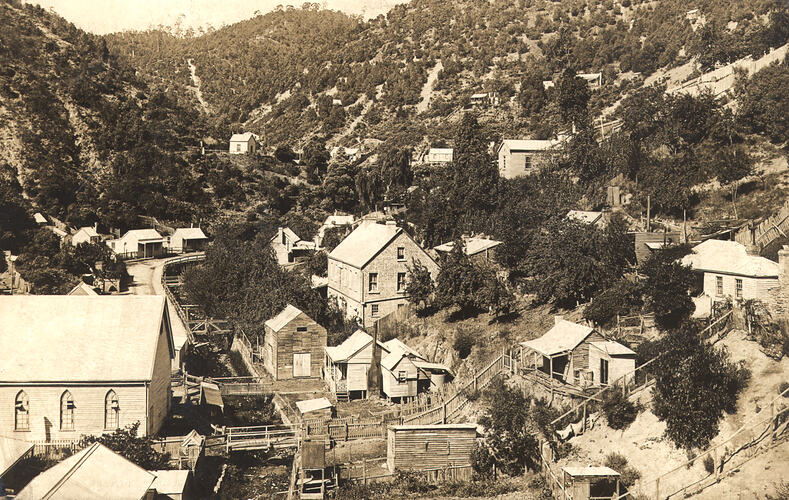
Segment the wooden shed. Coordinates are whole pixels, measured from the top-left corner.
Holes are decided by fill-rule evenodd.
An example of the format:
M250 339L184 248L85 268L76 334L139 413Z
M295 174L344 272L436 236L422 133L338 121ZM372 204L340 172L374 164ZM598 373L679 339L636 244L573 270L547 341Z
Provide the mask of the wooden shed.
M295 403L301 417L305 419L328 418L332 418L335 414L335 407L327 398L323 397L314 399L304 400Z
M562 467L562 486L571 493L573 500L584 500L608 498L615 499L620 497L620 474L611 468L599 466L595 466L581 467Z
M387 456L387 465L390 471L401 470L426 470L469 466L471 462L471 453L474 446L477 434L475 424L441 424L437 425L404 425L388 427Z
M323 358L327 340L327 332L323 327L297 308L289 304L285 309L276 316L265 323L265 334L263 358L265 367L275 380L282 380L296 378L320 377Z

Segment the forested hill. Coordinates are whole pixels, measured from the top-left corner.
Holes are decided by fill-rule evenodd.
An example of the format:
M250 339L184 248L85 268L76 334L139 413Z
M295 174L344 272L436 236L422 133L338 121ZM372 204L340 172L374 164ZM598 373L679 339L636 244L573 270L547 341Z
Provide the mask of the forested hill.
M578 71L603 72L605 87L593 97L592 108L599 110L617 100L623 92L658 69L679 65L695 57L701 70L751 54L760 55L786 38L786 21L768 15L779 7L780 0L733 1L689 0L579 0L556 2L548 0L482 1L415 0L367 22L313 6L276 11L202 35L185 39L160 31L111 35L107 38L112 51L128 57L140 69L180 83L190 83L186 60L192 58L218 125L235 130L249 128L264 135L271 146L296 141L313 134L336 136L358 118L351 136L395 137L398 143L413 142L431 134L449 137L428 120L432 117L446 118L462 107L474 91L497 91L505 102L514 96L520 97L493 122L494 131L543 136L554 133L557 126L540 113L541 80L552 78L568 67ZM440 68L428 109L415 120L429 71ZM332 98L341 99L343 106L332 106Z
M124 228L136 223L137 213L190 221L199 215L203 193L188 169L182 151L198 147L203 128L190 94L168 80L158 80L136 75L136 70L110 52L103 38L87 34L62 18L38 7L14 1L2 0L0 4L0 167L0 182L3 186L1 203L4 210L23 205L26 211L40 210L79 226L100 221L108 227ZM14 216L8 225L1 219L5 248L12 248L7 232L18 232L23 222Z

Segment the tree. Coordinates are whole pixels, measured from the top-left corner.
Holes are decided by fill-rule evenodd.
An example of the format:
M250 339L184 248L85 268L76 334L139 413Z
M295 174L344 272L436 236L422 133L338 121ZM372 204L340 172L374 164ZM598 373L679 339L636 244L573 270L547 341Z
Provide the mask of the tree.
M631 313L633 309L640 308L643 304L640 287L636 284L626 279L621 279L612 286L594 297L584 310L583 317L601 326L608 326L617 315L626 315Z
M562 118L565 124L570 125L583 126L588 120L588 110L587 108L590 97L590 93L588 84L584 79L577 77L574 69L567 67L560 77L558 84L557 100Z
M656 416L667 423L666 434L677 446L688 449L706 447L718 433L720 419L724 413L736 412L738 395L746 386L750 376L748 370L731 362L726 351L715 347L702 338L699 324L686 321L680 329L674 330L660 340L639 347L639 353L646 351L663 353L651 366L650 371L656 381L653 393L653 409Z
M356 174L353 166L348 158L342 153L329 164L328 170L323 182L324 199L322 203L323 207L328 211L338 210L347 211L355 211L359 205L359 199L356 192L355 178Z
M330 157L329 153L326 148L325 141L319 138L313 138L304 148L302 157L302 161L308 181L314 184L318 183L319 179L325 174Z
M690 316L695 307L689 295L694 282L692 271L689 267L677 262L677 252L663 251L658 251L648 258L642 265L640 270L646 277L642 285L647 307L655 313L656 323L663 329L674 329Z
M140 437L138 433L141 422L136 422L126 427L118 429L111 433L106 433L99 436L83 436L79 443L79 448L85 448L93 443L98 442L146 470L163 470L170 469L169 461L170 457L169 453L158 453L152 446L152 440L151 436Z
M465 252L465 243L459 239L453 242L453 247L442 261L436 282L436 302L439 307L445 308L457 306L461 314L467 314L476 312L485 307L479 292L485 285L484 277L472 263Z
M411 265L407 265L407 274L408 278L405 291L408 296L408 301L416 306L418 311L424 311L430 308L431 303L431 299L435 291L435 289L432 276L428 268L419 261L412 259Z

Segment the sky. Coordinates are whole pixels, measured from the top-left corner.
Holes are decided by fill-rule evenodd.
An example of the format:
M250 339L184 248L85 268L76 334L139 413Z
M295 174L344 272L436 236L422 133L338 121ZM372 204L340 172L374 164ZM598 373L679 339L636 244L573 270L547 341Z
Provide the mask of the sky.
M27 0L47 9L51 9L83 30L98 34L132 30L143 30L161 25L174 26L182 15L181 23L182 29L204 27L211 25L216 28L253 17L256 11L263 13L273 10L279 5L292 5L301 6L305 1L281 0ZM360 14L367 18L374 17L389 10L394 6L407 0L320 0L323 8L342 11L351 14Z

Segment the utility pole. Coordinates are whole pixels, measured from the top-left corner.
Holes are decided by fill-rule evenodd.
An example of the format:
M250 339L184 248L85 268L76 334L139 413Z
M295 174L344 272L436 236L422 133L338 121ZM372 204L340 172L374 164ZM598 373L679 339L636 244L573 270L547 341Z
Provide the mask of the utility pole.
M650 214L651 208L651 198L649 194L647 197L647 202L646 223L646 233L650 232L651 226Z

